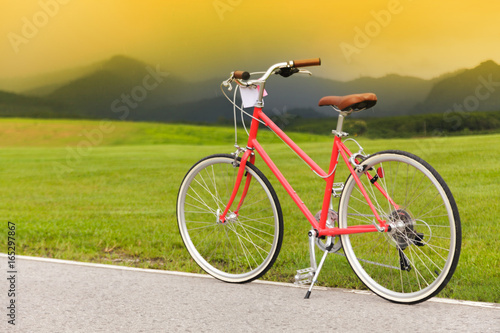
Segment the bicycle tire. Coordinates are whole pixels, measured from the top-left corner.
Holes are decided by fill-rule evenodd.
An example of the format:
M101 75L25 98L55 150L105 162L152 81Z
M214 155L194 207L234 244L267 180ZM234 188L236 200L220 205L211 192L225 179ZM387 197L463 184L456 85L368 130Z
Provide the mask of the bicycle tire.
M246 171L234 203L227 215L229 216L237 206L247 177L251 176L250 187L236 218L221 224L218 220L218 216L224 209L228 202L233 189L238 167L233 165L235 159L232 155L219 154L209 156L198 161L187 173L180 186L177 202L177 215L179 231L186 247L191 256L203 270L219 280L232 283L243 283L252 281L264 275L273 265L280 251L283 237L283 218L280 204L276 194L270 183L260 170L247 160ZM236 161L239 167L239 157Z
M388 232L381 232L345 235L341 236L342 245L348 261L357 276L372 292L392 302L410 304L422 302L438 294L447 284L456 270L460 254L461 244L461 227L458 209L452 194L442 177L427 162L412 154L400 151L388 150L371 155L361 163L366 171L357 173L380 217L395 226ZM375 221L375 217L355 181L353 176L349 174L339 204L339 222L341 229L352 225L369 224ZM399 207L395 207L375 186L377 182ZM370 180L367 173L374 177L375 181Z

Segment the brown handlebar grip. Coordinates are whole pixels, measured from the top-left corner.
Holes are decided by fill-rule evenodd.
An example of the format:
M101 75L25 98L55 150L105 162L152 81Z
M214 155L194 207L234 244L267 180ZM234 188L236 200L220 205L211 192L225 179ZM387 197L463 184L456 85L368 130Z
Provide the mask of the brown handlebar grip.
M250 78L250 73L246 71L234 71L233 76L235 77L233 78L247 80Z
M294 60L293 63L294 63L294 67L299 67L316 66L320 66L321 64L321 59L319 58L314 58L312 59Z

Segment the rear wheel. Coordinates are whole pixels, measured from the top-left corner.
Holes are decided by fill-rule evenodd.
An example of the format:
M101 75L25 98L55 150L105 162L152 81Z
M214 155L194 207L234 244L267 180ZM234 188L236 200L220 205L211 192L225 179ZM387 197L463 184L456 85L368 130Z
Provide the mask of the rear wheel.
M379 216L391 226L390 232L342 235L341 240L347 258L354 271L363 283L376 294L393 302L410 304L421 302L439 293L452 277L459 259L461 244L461 228L458 210L452 194L442 178L429 164L414 155L399 151L386 151L372 155L362 162L366 171L358 175ZM351 174L346 182L339 204L339 223L341 228L357 225L371 224L375 221L375 217ZM391 204L377 187L378 184L396 205Z
M230 155L212 155L197 162L186 175L180 187L177 202L177 216L180 233L187 250L202 269L220 280L237 283L249 282L260 277L273 265L280 251L283 235L283 219L280 205L274 190L263 174L250 162L246 162L246 171L235 200L224 223L219 222L219 218L228 202L234 188L238 167L233 165L235 158ZM249 189L239 210L235 212L243 192L247 177L251 177Z

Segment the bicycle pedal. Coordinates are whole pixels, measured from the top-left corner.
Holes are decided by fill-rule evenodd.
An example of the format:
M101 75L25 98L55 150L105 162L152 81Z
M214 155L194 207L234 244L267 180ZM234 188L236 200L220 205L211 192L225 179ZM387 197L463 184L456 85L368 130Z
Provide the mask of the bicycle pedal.
M315 273L315 269L311 267L303 269L297 270L297 274L295 276L295 280L294 284L296 285L300 285L309 284L311 283Z
M333 197L337 197L336 198L341 196L343 189L345 184L343 183L333 183L332 188L332 193Z

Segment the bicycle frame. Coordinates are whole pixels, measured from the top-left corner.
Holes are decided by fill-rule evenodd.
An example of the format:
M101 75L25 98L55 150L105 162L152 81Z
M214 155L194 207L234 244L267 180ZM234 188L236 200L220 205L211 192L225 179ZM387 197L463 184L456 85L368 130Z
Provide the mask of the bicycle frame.
M330 106L339 113L329 162L322 162L323 169L281 130L263 111L266 81L274 74L286 77L297 74L313 74L300 67L319 66L322 61L318 58L284 62L273 65L265 72L232 71L228 79L221 82L221 92L233 104L235 152L231 154L214 154L201 159L187 172L179 188L177 199L177 222L181 238L194 261L205 271L217 279L232 283L246 283L262 277L276 261L283 243L284 234L283 207L268 179L255 165L258 154L269 168L311 225L306 227L309 252L309 265L296 271L294 278L296 285L310 284L304 298L309 298L329 254L335 253L344 255L355 273L368 289L387 300L404 304L416 304L437 295L445 286L455 272L460 254L462 234L458 208L448 187L441 176L426 162L413 154L398 150L385 150L368 156L356 140L344 138L349 135L342 131L344 118L352 113L368 109L376 105L378 97L373 93L364 93L341 96L323 96L317 106ZM316 187L314 198L305 201L322 209L314 216L256 138L261 124L278 136L310 169L315 175L325 180L324 193ZM244 128L248 136L245 148L238 144L238 121L236 109L240 110ZM337 174L338 163L344 161L350 174L345 182L334 182L336 174L343 178L345 170ZM354 141L359 148L349 152L348 141ZM251 117L250 128L245 125L244 115ZM236 105L239 91L243 107ZM235 85L233 99L225 93L233 90ZM318 251L322 252L319 262L315 259ZM331 209L338 203L338 214ZM251 106L253 114L243 109Z
M224 211L218 219L224 223L228 213L235 200L245 172L245 166L249 158L253 165L255 158L254 150L258 153L271 170L314 229L316 230L317 236L335 236L345 234L349 234L373 232L388 232L389 226L378 214L373 204L367 194L357 174L348 159L353 155L341 140L340 136L336 135L334 140L332 153L328 173L327 173L320 167L297 145L263 112L261 107L255 107L251 124L247 146L240 163L233 191L229 201ZM295 152L309 165L314 172L326 181L326 185L324 195L320 219L319 223L271 159L267 154L264 149L256 139L259 126L259 121L261 121L276 134ZM332 194L332 189L339 157L341 156L355 180L361 192L371 209L376 219L372 225L362 225L352 226L345 228L326 228L327 216ZM248 176L246 180L240 200L234 214L238 214L238 211L244 200L250 184L251 176ZM377 183L376 185L378 189L389 201L397 210L399 207ZM367 175L371 180L371 175Z

